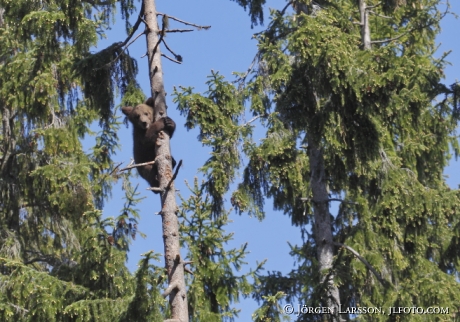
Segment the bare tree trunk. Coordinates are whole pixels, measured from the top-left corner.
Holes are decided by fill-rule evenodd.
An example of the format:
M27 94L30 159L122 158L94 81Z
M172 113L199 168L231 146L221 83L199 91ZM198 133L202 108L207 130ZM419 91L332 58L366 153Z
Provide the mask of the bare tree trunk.
M0 7L0 27L4 26L3 25L3 19L4 9Z
M310 172L311 170L310 185L312 191L314 216L314 232L317 249L317 256L321 277L320 281L323 287L327 288L326 292L327 296L326 305L334 312L333 317L333 321L340 321L339 315L340 299L338 287L334 283L334 275L331 270L332 268L334 252L331 217L329 210L329 198L326 179L323 153L320 147L315 140L314 136L310 135L308 141Z
M161 198L162 208L161 210L165 257L165 264L168 276L168 286L163 295L169 297L169 301L171 308L171 319L166 321L188 322L188 315L187 296L184 275L184 263L180 255L179 228L178 218L176 217L177 206L175 198L175 192L174 183L170 183L173 177L172 170L169 137L166 133L162 132L157 141L156 145L156 165L158 169L158 173L161 192ZM147 44L149 67L149 75L151 84L152 96L154 100L155 121L164 116L166 116L167 107L166 103L161 60L161 55L159 43L161 40L161 31L158 26L155 3L155 0L143 0L144 6L144 17L148 27L147 38Z
M369 9L366 4L365 0L360 0L359 3L360 18L361 32L362 45L364 50L370 50L371 48L371 36L369 22Z

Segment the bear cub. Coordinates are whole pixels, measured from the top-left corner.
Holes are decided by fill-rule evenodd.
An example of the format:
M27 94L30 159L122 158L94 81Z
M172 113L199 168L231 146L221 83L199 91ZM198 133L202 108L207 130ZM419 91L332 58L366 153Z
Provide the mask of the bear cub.
M140 104L135 107L128 106L122 107L122 112L127 116L129 121L133 124L133 148L134 160L136 164L154 161L156 157L155 148L155 144L159 134L161 131L165 131L172 138L176 125L174 121L168 117L164 117L154 122L154 108L149 104L152 100L148 99L144 104ZM148 182L151 187L159 187L158 172L156 164L138 167L137 168L139 175ZM172 157L172 166L174 169L176 162Z

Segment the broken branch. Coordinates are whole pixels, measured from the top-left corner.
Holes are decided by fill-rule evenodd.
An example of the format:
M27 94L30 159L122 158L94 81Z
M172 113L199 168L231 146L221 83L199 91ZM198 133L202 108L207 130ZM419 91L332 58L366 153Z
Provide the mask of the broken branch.
M162 295L165 299L174 289L178 288L178 283L173 283L171 284L167 287L165 291Z
M198 29L204 29L206 30L212 27L210 26L201 26L191 23L184 21L175 17L167 15L169 16L167 17L178 22L183 23L183 24L192 26ZM157 11L157 15L159 15L164 16L165 14L158 12Z
M195 30L192 29L169 29L164 32L169 33L174 33L181 32L179 33L186 32L191 32Z
M151 161L143 163L137 164L133 164L133 160L128 166L124 168L119 170L120 172L128 170L133 168L149 165L151 165L155 163L155 161Z

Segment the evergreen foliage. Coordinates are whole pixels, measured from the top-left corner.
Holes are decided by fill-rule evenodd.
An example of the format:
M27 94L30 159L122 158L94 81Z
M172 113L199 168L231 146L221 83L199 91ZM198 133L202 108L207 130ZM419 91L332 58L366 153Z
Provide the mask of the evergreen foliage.
M119 122L115 115L114 102L115 93L127 93L126 101L140 95L134 78L137 71L136 64L117 43L98 53L91 54L90 50L109 25L115 8L115 1L0 1L0 110L2 118L0 137L0 289L0 321L157 321L164 301L158 296L159 273L148 261L154 256L148 254L134 277L124 266L129 243L136 233L136 193L126 180L127 175L118 175L112 157L117 149ZM119 217L102 219L102 206L110 195L112 184L123 178L126 195L126 204ZM122 12L127 19L134 8L132 1L120 1ZM81 140L89 136L95 136L95 144L89 152L84 151ZM98 120L102 131L94 134L89 126Z
M187 258L192 264L194 269L193 276L188 278L188 297L190 321L234 321L238 316L238 311L230 305L239 302L240 296L248 297L253 289L250 279L256 279L258 273L262 268L263 263L258 264L256 269L240 276L235 275L235 271L240 271L246 263L244 259L248 253L246 249L247 244L242 245L239 249L225 249L225 245L233 239L233 233L227 233L223 230L229 222L229 212L223 212L216 218L212 218L212 204L209 199L209 195L204 193L203 184L199 185L196 178L194 185L189 187L192 194L187 200L182 200L181 212L178 216L183 219L181 229L183 236L183 245L188 251Z
M238 121L244 111L244 96L240 93L230 83L223 81L223 76L213 72L207 83L209 90L205 93L206 97L196 94L192 94L192 88L182 88L182 93L177 93L173 102L177 102L179 111L187 116L185 125L188 130L200 126L200 133L198 138L204 145L212 147L212 155L200 170L207 178L204 187L209 193L212 198L212 216L219 216L223 211L223 195L229 188L230 183L235 179L235 171L240 165L240 154L238 148L239 142L251 133L251 127L238 125Z
M258 23L262 24L263 22L263 5L265 4L266 0L231 0L236 2L246 10L249 8L249 14L251 18L251 22L252 24L251 26L257 25Z
M167 275L164 269L151 264L160 257L150 252L144 255L135 274L131 274L125 266L130 244L139 232L137 225L139 214L136 206L139 201L137 188L130 185L127 174L120 174L112 159L118 148L117 132L120 126L113 100L121 94L123 106L138 104L146 100L135 79L138 70L136 61L129 56L123 42L117 42L96 53L91 51L110 26L116 9L120 9L128 34L138 27L129 25L128 19L135 9L134 1L76 1L60 0L40 2L0 0L0 110L2 118L0 138L0 221L0 321L162 321L170 309L159 290L167 287ZM196 273L190 281L192 303L191 318L195 321L233 320L238 311L231 306L242 296L248 296L252 289L248 279L254 272L236 276L233 271L241 269L246 252L245 247L226 251L224 247L232 235L223 235L223 227L229 221L220 201L213 204L201 198L204 190L194 185L194 198L184 204L183 218L196 227L182 226L186 237L184 244L190 247L189 256L196 264ZM112 185L122 179L125 196L125 204L117 217L102 216L102 210L111 193ZM83 150L82 139L93 136L96 144L87 151ZM261 2L255 7L249 6L255 20L261 18ZM219 183L212 189L222 194L227 190L231 177L224 184ZM230 126L228 115L215 115L223 120L220 129ZM236 157L230 145L222 149L225 157ZM220 169L222 174L237 161L230 160ZM209 218L211 209L222 215L214 221ZM99 130L96 134L91 130L98 122ZM210 187L218 181L210 180Z
M333 276L333 286L339 290L341 307L448 307L451 314L429 316L437 321L459 319L460 192L447 187L442 173L452 153L460 151L455 131L460 116L458 105L460 86L442 84L445 57L435 59L435 39L443 14L439 0L367 1L372 8L369 20L371 38L370 49L364 45L357 1L290 1L293 10L274 11L267 30L256 35L259 46L256 65L250 74L239 74L239 83L230 83L214 71L207 82L209 89L204 95L195 94L191 88L182 88L174 97L181 113L187 117L186 127L200 129L199 140L213 152L201 170L205 177L203 184L194 183L191 197L183 201L181 210L183 242L195 274L187 276L190 321L236 320L239 311L232 305L242 297L252 296L262 304L252 317L256 321L283 321L282 303L299 302L313 307L329 304L330 286L324 276ZM0 321L161 321L170 308L158 291L166 285L166 272L151 263L159 255L147 252L133 276L125 266L129 245L138 233L137 193L111 159L118 148L117 132L120 126L113 98L122 94L124 105L134 105L145 100L136 82L137 64L118 42L95 54L90 51L110 23L118 4L128 32L132 31L128 19L135 9L133 0L113 1L48 1L0 0L0 195ZM297 266L287 275L272 271L262 275L262 263L249 272L237 274L245 264L246 245L230 250L225 246L233 237L223 231L230 218L224 207L225 194L232 188L241 169L243 176L229 200L239 213L247 212L263 219L266 198L273 198L274 208L287 214L305 237L304 245L290 247ZM322 268L318 254L320 230L311 227L318 221L318 207L339 200L339 212L330 218L334 249L332 267ZM118 217L102 218L103 207L116 180L123 180L126 202ZM315 176L314 162L322 164L329 200L315 200L312 180ZM250 13L252 24L262 23L265 0L235 0ZM386 315L360 315L359 320L385 321L397 318ZM251 140L255 126L261 126L266 134L259 144ZM425 321L426 315L398 315L399 321ZM89 152L83 149L82 138L95 136L95 144ZM318 315L298 315L298 321L326 318ZM99 121L100 132L94 134L89 127ZM244 157L249 161L242 170Z
M448 11L440 12L441 3L435 0L387 2L367 1L371 35L370 49L364 47L357 1L340 0L331 2L296 1L294 5L296 12L274 11L267 30L257 35L259 46L256 65L251 74L240 74L238 87L212 74L210 90L202 96L187 88L175 94L179 108L187 117L189 127L199 127L203 144L213 147L213 153L222 144L233 148L230 166L223 175L220 154L212 154L205 172L219 190L206 189L215 200L222 199L221 193L228 190L240 165L241 151L249 158L242 182L232 196L232 204L241 212L262 213L265 198L273 198L275 209L283 210L305 235L305 244L291 249L298 265L287 277L277 272L259 277L260 285L254 296L264 304L255 314L255 320L280 320L281 315L271 308L284 298L288 303L299 302L313 307L329 305L330 288L323 276L333 276L333 285L339 289L341 307L448 307L450 314L429 317L440 321L458 318L460 288L458 283L459 191L448 188L442 175L453 150L458 153L458 143L455 131L458 121L456 85L448 86L442 84L445 57L435 58L435 37L439 30L439 22ZM331 217L333 256L332 266L321 271L317 250L321 246L316 238L322 231L311 227L329 212L314 215L319 204L340 201L339 212ZM251 140L251 132L237 131L243 127L244 103L267 131L259 145ZM312 164L322 164L329 200L314 200ZM211 109L232 126L212 128L218 121L201 116L201 111ZM386 321L395 318L387 315L359 315L362 320ZM396 317L402 321L423 321L427 316L409 314ZM297 321L307 321L321 316L299 315ZM231 132L213 136L214 131L225 131L232 128ZM296 10L301 3L306 10ZM342 318L353 318L345 313Z

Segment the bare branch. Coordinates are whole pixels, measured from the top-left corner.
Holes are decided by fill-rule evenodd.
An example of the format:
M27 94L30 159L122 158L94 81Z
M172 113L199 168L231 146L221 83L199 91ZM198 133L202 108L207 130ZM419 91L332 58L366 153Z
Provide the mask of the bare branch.
M253 59L245 74L241 77L234 81L233 83L238 83L236 82L243 83L244 83L246 79L249 74L253 69L255 64L259 58L260 54L261 53L257 53Z
M159 38L153 50L152 55L156 55L155 54L159 45L162 41L165 34L165 28L166 28L165 24L165 19L163 19L162 28L159 34ZM168 16L163 16L166 17L170 17Z
M194 275L194 273L188 268L184 266L184 271L192 275Z
M368 268L375 276L383 286L389 285L388 284L389 282L383 279L379 273L374 269L370 263L357 252L352 248L344 244L336 242L334 242L334 245L337 246L342 247L348 250L365 265L368 267Z
M180 62L182 62L182 57L181 55L177 55L168 45L165 40L166 39L163 39L163 43L168 51L172 54L174 55L175 59L179 61Z
M166 289L162 295L165 298L174 290L178 288L178 283L173 283L169 285Z
M191 32L195 30L192 29L169 29L164 32L169 33L176 33L181 32L179 33L186 32Z
M379 2L375 5L370 6L366 6L366 9L370 9L375 8L381 5L382 3L383 2Z
M393 17L392 17L381 15L371 10L369 10L369 12L376 16L383 18L389 19L393 19Z
M154 192L161 193L165 191L165 190L162 189L158 187L151 187L146 189Z
M29 310L14 304L10 303L7 304L11 306L14 308L15 308L16 312L19 313L17 312L21 311L25 313L28 313L29 311Z
M173 62L178 64L182 64L182 62L178 60L176 60L162 53L161 56L164 57L169 60Z
M151 161L143 163L137 164L133 164L133 160L128 166L124 168L119 170L120 172L125 171L130 169L144 166L149 165L151 165L155 163L155 161Z
M124 49L125 50L133 43L141 36L145 34L147 32L145 31L142 32L136 36L133 40L128 43Z
M409 32L406 32L398 36L392 38L381 40L379 40L371 41L371 44L375 44L382 43L390 42L398 39L404 36L405 35L406 35L411 31L407 31Z
M250 120L241 126L248 126L248 125L256 120L262 116L263 115L258 115L254 117Z
M163 54L160 54L164 57L176 63L181 64L182 62L182 57L181 55L177 55L167 44L165 39L163 39L163 43L168 51L172 54L174 55L175 60L174 60L167 56Z
M183 24L192 26L198 29L204 29L206 30L212 27L210 26L201 26L191 23L187 22L172 16L168 15L168 19L169 18L178 22L183 23ZM164 16L165 14L158 12L157 11L157 15L159 15Z
M148 30L149 30L149 28L148 24L145 19L141 16L139 17L142 22L144 22L145 25Z
M180 168L182 164L182 160L180 160L178 166L177 164L176 170L172 178L169 182L168 185L167 185L165 190L169 190L170 187L172 183L176 178Z

